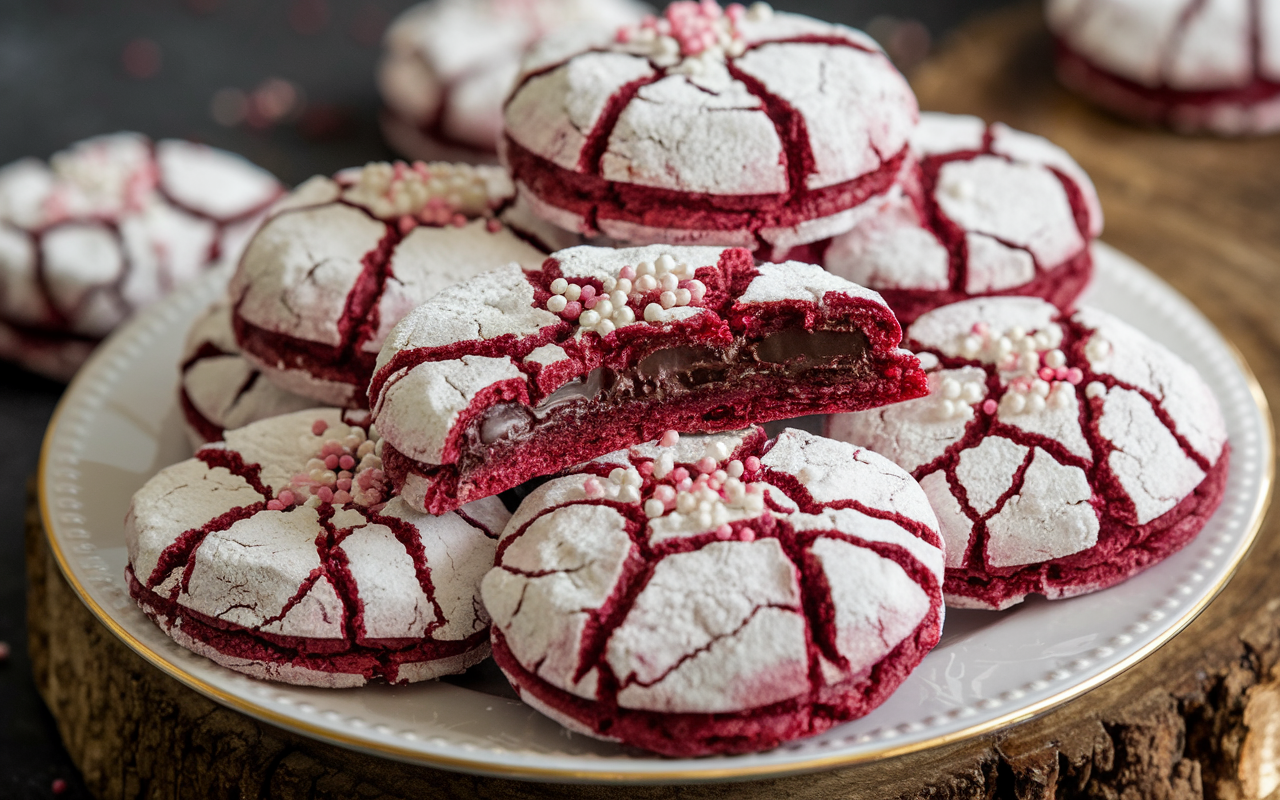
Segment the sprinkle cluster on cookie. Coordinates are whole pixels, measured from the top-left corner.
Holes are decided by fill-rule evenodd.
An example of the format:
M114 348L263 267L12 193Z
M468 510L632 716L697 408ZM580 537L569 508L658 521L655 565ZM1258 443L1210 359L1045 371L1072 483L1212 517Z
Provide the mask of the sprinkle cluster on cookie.
M494 657L525 701L574 730L663 753L684 756L763 749L864 714L887 697L938 639L941 625L942 542L928 501L911 477L878 454L791 429L767 444L760 428L708 436L665 434L661 440L598 458L533 490L507 526L481 593L493 617Z

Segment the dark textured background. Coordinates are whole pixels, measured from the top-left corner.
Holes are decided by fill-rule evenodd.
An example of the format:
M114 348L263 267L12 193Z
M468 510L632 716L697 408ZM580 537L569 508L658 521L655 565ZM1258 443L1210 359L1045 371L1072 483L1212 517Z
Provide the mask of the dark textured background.
M314 174L394 156L380 140L375 121L378 102L373 81L379 38L386 25L410 0L1 0L0 5L0 165L27 155L43 157L83 137L127 128L158 137L188 137L242 153L292 185ZM41 436L63 387L12 368L0 370L0 639L12 649L6 663L0 663L0 798L51 797L55 779L67 782L63 797L88 797L34 688L26 655L25 600L22 548L25 483L36 467ZM895 27L895 20L918 19L936 40L972 14L1007 4L1007 0L777 0L775 6L870 29L907 65L923 54L920 28ZM271 78L287 80L298 92L299 102L286 117L271 124L259 118L229 126L216 122L211 109L215 93L249 95Z

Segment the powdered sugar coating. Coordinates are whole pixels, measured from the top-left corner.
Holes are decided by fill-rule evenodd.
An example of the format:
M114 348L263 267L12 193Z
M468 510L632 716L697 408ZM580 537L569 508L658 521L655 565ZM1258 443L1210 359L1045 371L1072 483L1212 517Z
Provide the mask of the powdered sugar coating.
M377 442L367 438L367 425L348 425L339 409L311 409L258 422L227 434L227 442L206 446L193 458L162 470L135 494L124 526L130 562L125 574L134 597L146 613L179 643L226 666L261 678L322 687L358 686L373 678L406 683L461 671L487 656L487 618L478 600L479 581L491 565L499 528L509 516L497 499L489 498L441 518L415 513L398 500L387 502L375 487L383 480L376 469L351 464L355 478L336 477L337 491L324 475L317 484L305 475L310 456L344 452L368 451L361 464L371 460ZM292 495L313 492L307 502L296 502Z
M240 428L257 421L314 407L316 401L289 392L274 385L243 357L235 340L229 304L224 299L217 302L194 322L188 334L180 364L179 398L184 416L184 426L193 448L221 439L224 430Z
M366 389L376 356L391 329L404 315L446 287L508 263L536 268L551 248L565 243L512 203L511 183L497 167L397 162L344 171L333 178L313 177L277 207L247 249L230 287L236 335L247 359L283 389L333 405L361 408L367 404Z
M1264 134L1280 129L1280 10L1272 3L1249 0L1159 0L1048 0L1046 9L1049 26L1059 41L1058 74L1065 84L1111 110L1137 120L1167 125L1182 132L1208 132L1226 136Z
M85 140L51 157L48 164L29 157L0 168L0 352L32 369L59 379L68 378L96 342L137 309L155 301L209 269L234 262L267 206L283 191L273 176L231 153L180 140L154 142L137 133L119 133Z
M879 295L808 264L755 265L745 249L654 246L620 249L583 246L553 253L540 270L523 272L513 265L448 289L407 315L386 340L369 392L375 421L394 453L388 469L407 503L439 513L470 497L484 496L660 432L665 428L717 430L743 423L878 403L923 391L912 356L896 348L901 332ZM812 397L804 389L810 380L822 388Z
M492 616L495 658L524 700L574 730L675 756L758 750L819 732L837 722L863 715L886 698L938 639L943 610L940 596L943 562L937 523L919 486L904 472L874 453L790 429L769 446L759 428L711 436L681 436L676 446L644 445L600 458L534 489L505 528L494 567L481 584L484 601Z
M585 31L545 39L530 49L505 112L506 130L500 153L512 170L518 188L536 210L561 227L631 242L747 246L777 253L839 232L811 222L843 220L841 214L888 190L901 161L917 111L911 90L872 40L860 31L791 14L775 13L765 5L717 7L714 3L674 2L661 18L618 30L612 38Z
M433 0L415 5L400 15L387 30L378 78L382 98L399 125L420 135L419 148L462 147L480 153L493 153L502 130L502 99L507 95L519 71L520 53L536 39L559 28L585 25L610 29L640 19L646 7L628 0ZM439 151L425 154L417 149L403 154L413 158L441 158Z
M1049 304L1034 298L986 298L945 306L923 316L908 329L908 343L919 350L930 377L931 396L884 409L832 417L828 434L884 453L918 479L936 510L947 547L947 598L952 605L1003 608L1021 601L1030 592L1061 598L1113 585L1172 553L1197 532L1220 501L1229 451L1223 418L1211 391L1192 367L1127 324L1097 309L1083 308L1067 317Z
M1044 139L997 123L989 126L974 117L925 112L911 140L914 163L905 168L900 188L875 203L879 213L868 215L847 232L833 238L826 247L823 262L829 271L882 292L905 324L933 308L973 296L1008 294L1038 295L1068 310L1086 285L1093 266L1089 246L1102 230L1102 213L1093 183L1065 151Z

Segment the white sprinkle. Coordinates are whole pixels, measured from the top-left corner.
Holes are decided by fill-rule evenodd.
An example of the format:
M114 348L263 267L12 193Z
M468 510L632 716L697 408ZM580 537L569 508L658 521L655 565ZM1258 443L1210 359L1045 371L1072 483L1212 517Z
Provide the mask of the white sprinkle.
M681 513L688 513L694 510L697 506L697 500L694 494L687 492L681 492L677 495L676 506Z
M688 282L687 287L690 292L692 301L695 302L700 302L706 294L706 286L700 280L692 280Z
M1050 383L1041 379L1036 379L1032 384L1031 390L1033 394L1042 398L1047 397L1051 389Z
M939 364L938 358L932 353L925 352L923 353L917 354L921 368L926 371L930 371L936 368Z
M983 399L984 395L983 387L980 383L974 382L968 382L964 384L961 397L967 403L971 405L978 402Z
M660 274L667 273L673 270L676 266L676 262L669 254L664 254L657 259L655 265L656 271Z
M1006 336L1002 336L997 340L996 345L997 352L1000 357L1008 355L1013 350L1013 342Z
M575 284L571 284L567 286L564 295L568 301L578 301L581 295L581 287Z
M678 288L679 280L677 276L671 273L667 273L661 276L659 283L662 288L667 291L674 291Z
M645 501L644 508L647 517L654 518L661 516L665 511L665 504L661 501L654 498Z
M688 306L692 299L691 293L688 289L680 288L674 291L677 306Z
M1093 381L1088 384L1085 391L1086 397L1093 399L1100 398L1106 394L1106 388L1104 384L1098 381Z
M546 306L547 310L557 314L563 311L567 305L568 301L564 296L557 294L548 299Z
M1046 406L1044 396L1037 394L1032 394L1028 396L1027 403L1027 410L1032 413L1038 413L1043 411Z
M662 306L656 303L649 303L646 307L644 313L644 319L651 323L661 321L664 310Z
M951 400L941 400L940 409L940 414L943 419L948 419L955 415L955 403Z
M1066 361L1065 356L1061 350L1053 349L1044 355L1044 362L1046 366L1056 369L1065 366Z
M611 317L614 311L614 303L610 300L606 298L597 301L595 305L592 309L603 318Z
M616 310L613 316L613 321L617 327L631 324L635 319L634 311L629 307L624 305Z
M652 263L645 261L636 266L636 272L638 276L652 276L655 272L655 268Z
M617 281L614 277L610 276L604 278L602 282L605 292L611 293L615 290Z
M961 347L962 354L969 358L975 357L981 351L981 341L975 336L968 336L963 341Z
M601 315L593 310L588 310L581 313L578 320L580 325L588 328L593 327L599 323L601 319Z
M624 483L626 474L626 468L619 467L612 470L609 475L609 480L616 484L620 484Z
M659 479L665 478L674 468L674 461L670 454L663 453L654 463L653 476Z
M615 286L615 291L622 293L624 296L629 295L633 287L631 280L623 278L624 279L618 279Z
M1007 335L1014 343L1020 343L1021 341L1026 335L1025 329L1020 326L1014 326L1008 330Z
M639 487L643 484L643 479L635 468L628 468L623 478L623 482L627 485Z
M608 298L615 308L619 308L627 304L628 298L628 294L622 291L614 290L609 293Z
M606 336L613 332L616 327L613 321L607 319L603 319L595 325L595 330L602 336Z
M651 275L642 275L635 281L635 289L640 292L646 293L657 288L658 284L656 279Z
M705 450L705 455L710 457L718 462L727 458L730 453L729 449L725 443L721 441L712 441L707 446Z
M952 378L947 378L943 380L941 387L941 393L944 398L951 399L956 399L960 397L962 389L959 382Z
M659 302L662 308L667 309L673 307L676 303L676 298L674 292L664 291L659 295Z
M635 486L625 485L619 488L617 496L619 501L631 503L640 501L640 495L639 491Z
M567 281L563 278L557 278L550 283L550 291L554 294L559 295L563 295L566 291L569 285Z
M735 479L740 477L744 471L744 466L740 460L735 459L727 464L726 471L730 477Z
M1017 414L1022 412L1025 408L1026 404L1025 396L1019 393L1012 392L1005 395L1005 400L1011 413Z
M1061 409L1070 406L1071 394L1069 384L1059 383L1055 388L1049 398L1050 405L1054 408Z
M1107 341L1100 338L1095 335L1086 346L1086 355L1091 362L1096 362L1104 359L1111 353L1111 346Z

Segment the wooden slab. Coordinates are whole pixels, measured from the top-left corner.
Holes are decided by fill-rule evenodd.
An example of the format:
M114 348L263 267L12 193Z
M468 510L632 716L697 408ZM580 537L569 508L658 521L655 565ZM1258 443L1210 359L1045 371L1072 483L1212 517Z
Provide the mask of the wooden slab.
M1124 675L1045 716L994 735L872 765L773 781L674 788L641 786L624 793L634 798L973 798L1262 798L1277 791L1280 733L1280 534L1273 514L1245 565L1220 597L1186 631ZM1048 136L1069 149L1096 179L1108 218L1106 240L1148 265L1193 299L1242 350L1272 398L1280 399L1280 316L1274 310L1280 269L1280 138L1242 142L1179 138L1157 131L1136 129L1095 112L1056 87L1049 71L1049 44L1036 7L1019 7L973 23L949 41L913 78L925 108L979 114ZM107 632L76 598L54 566L34 511L29 515L30 636L37 681L89 786L104 800L119 798L607 798L623 794L615 787L557 786L478 778L385 761L305 739L225 709L158 673Z

